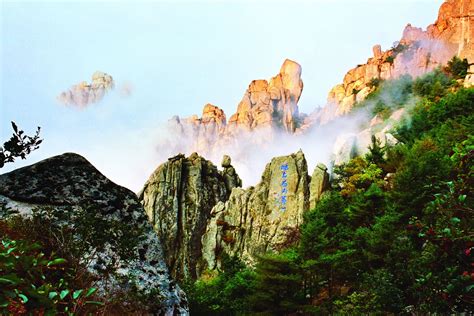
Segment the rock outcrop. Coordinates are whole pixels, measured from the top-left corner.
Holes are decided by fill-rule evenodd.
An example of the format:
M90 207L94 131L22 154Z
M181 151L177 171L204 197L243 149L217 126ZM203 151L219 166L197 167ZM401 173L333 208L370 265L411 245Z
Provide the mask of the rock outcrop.
M194 153L187 158L181 154L171 158L157 168L146 183L139 197L151 222L155 228L161 241L168 266L173 277L179 280L183 280L187 278L197 278L202 270L201 237L204 232L213 207L219 202L224 201L228 198L233 187L241 185L241 181L231 164L230 157L224 157L223 161L224 171L221 172L210 162Z
M393 136L391 132L398 123L407 117L407 112L403 107L393 112L388 119L384 120L377 116L373 117L368 127L356 133L345 134L339 135L334 145L331 162L332 161L335 166L337 166L347 162L351 159L357 156L364 155L369 152L369 147L372 143L372 136L375 136L380 143L381 146L395 146L399 141Z
M323 164L319 163L316 167L311 177L310 190L309 188L310 194L309 205L310 209L314 208L324 192L329 189L330 184L329 180L329 175L327 171L327 167Z
M303 83L301 79L301 66L296 62L286 59L281 67L279 74L274 77L269 81L263 80L255 80L251 82L241 101L238 106L237 112L230 117L229 122L229 127L231 130L238 129L244 129L249 130L261 127L277 126L281 127L288 132L293 133L297 127L299 116L297 104L301 95L303 87Z
M85 107L90 104L95 103L101 101L107 92L114 88L115 84L113 78L108 74L100 71L96 71L92 76L92 81L89 83L85 81L78 84L74 85L69 89L61 93L57 98L60 103L67 105L71 105L81 107Z
M302 222L304 212L314 206L328 186L329 176L324 165L320 164L316 167L312 179L308 174L307 164L304 155L301 151L295 154L274 158L266 167L259 184L245 189L240 188L241 182L231 163L230 157L224 156L222 163L223 171L218 171L214 165L195 153L187 158L182 155L176 156L157 168L146 184L139 197L162 242L171 273L179 280L190 278L196 279L205 271L214 269L220 266L223 254L236 255L252 265L256 256L269 250L278 248L288 242L288 234L295 230Z
M408 24L403 33L401 40L395 43L393 47L386 51L382 51L380 45L373 46L373 55L367 62L348 71L341 84L336 85L328 94L328 105L319 115L319 121L323 123L336 117L347 113L351 110L355 103L364 100L375 87L377 80L396 79L403 75L408 75L416 77L444 65L455 55L461 58L467 58L470 62L474 62L474 2L470 0L446 0L440 8L437 21L428 27L426 31Z
M226 202L220 202L213 208L210 220L202 239L204 257L209 268L213 269L219 266L222 253L232 256L236 255L251 265L258 255L274 249L286 242L288 231L297 227L302 223L303 213L309 209L310 191L310 179L304 155L301 151L293 155L274 158L266 167L260 183L247 189L234 189Z
M282 65L279 73L269 80L253 80L249 85L237 108L236 112L227 120L224 111L215 105L206 104L200 118L196 114L188 118L173 117L168 123L168 128L173 139L167 142L160 147L176 148L175 152L198 152L202 155L213 158L220 156L230 148L237 146L244 133L256 131L265 135L267 139L272 137L276 130L292 134L299 126L305 117L299 113L297 105L303 89L303 83L301 79L301 65L288 59ZM259 138L249 138L248 142L259 142ZM186 140L178 144L178 140Z
M159 239L148 221L144 210L134 193L123 187L116 185L104 176L84 158L76 154L66 153L8 173L0 175L0 204L1 216L8 216L5 211L18 213L22 216L30 216L34 209L47 207L60 211L68 216L55 224L74 227L77 219L83 211L97 217L107 223L115 223L124 229L120 231L113 231L117 235L102 245L102 250L90 249L91 263L88 267L89 272L97 278L97 285L102 293L125 292L134 287L145 300L143 308L150 313L164 315L188 315L188 308L185 294L171 278L166 265ZM121 240L131 236L137 239L129 258L116 251L112 244L118 242L130 243L132 240ZM114 273L104 274L101 267L111 264ZM157 296L157 290L162 297L163 303Z
M226 153L232 156L237 167L241 168L256 149L276 147L282 136L303 135L309 134L320 126L349 113L357 103L363 101L384 80L396 79L405 75L417 77L445 64L455 55L474 63L473 37L474 33L474 2L470 0L446 0L440 8L437 20L425 30L407 24L400 40L394 43L392 48L384 51L379 44L373 47L373 56L369 58L365 64L361 64L346 73L341 84L334 86L329 93L327 104L308 115L300 113L298 109L298 102L302 92L301 66L294 61L285 60L278 74L269 80L255 80L250 83L234 114L229 117L217 106L208 104L204 107L201 118L196 115L189 118L174 117L169 122L169 137L158 145L165 158L180 152L188 153L197 152L215 162ZM339 141L334 150L344 152L340 156L350 157L351 148L346 141ZM463 84L467 87L474 85L474 77L472 67ZM241 172L246 181L250 172ZM354 130L354 134L360 133Z

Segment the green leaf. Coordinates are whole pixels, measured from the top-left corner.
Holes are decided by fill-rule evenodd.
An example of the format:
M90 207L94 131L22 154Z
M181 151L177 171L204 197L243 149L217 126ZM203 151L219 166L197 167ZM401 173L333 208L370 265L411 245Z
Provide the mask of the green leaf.
M50 300L51 298L51 300L54 299L57 295L58 297L58 293L53 291L54 292L50 292L48 296Z
M470 284L472 285L467 286L465 289L466 292L470 292L473 288L474 290L474 284Z
M10 274L12 275L5 275L1 277L0 278L0 283L6 283L10 284L15 285L21 282L21 279L17 276L14 274Z
M451 222L455 224L459 223L460 222L462 221L457 217L453 217L452 219L451 217Z
M85 304L99 305L102 306L105 304L103 302L93 301L86 301Z
M73 299L77 299L81 294L83 291L83 289L79 289L81 290L77 290L73 292Z
M28 302L28 298L23 294L18 294L18 296L22 299L23 303L27 303Z
M67 260L62 258L58 258L48 262L47 266L49 267L50 266L63 264L67 262Z
M451 231L450 228L445 228L445 230L444 228L442 232L448 235L451 235Z
M86 294L85 297L88 297L95 293L97 290L98 289L93 287L89 289Z
M453 286L455 285L449 284L446 289L448 292L449 293L451 293L454 289L455 287Z
M467 196L465 195L460 195L458 198L459 202L464 202Z
M59 295L61 300L65 298L69 293L69 290L63 290L59 293L61 294Z

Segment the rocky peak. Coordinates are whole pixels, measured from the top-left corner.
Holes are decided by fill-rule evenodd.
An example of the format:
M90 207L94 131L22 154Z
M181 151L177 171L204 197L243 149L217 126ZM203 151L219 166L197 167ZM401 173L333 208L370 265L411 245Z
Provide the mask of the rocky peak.
M242 181L231 164L231 158L227 155L223 155L223 159L221 164L224 169L223 168L222 175L223 175L227 191L228 192L230 193L234 187L241 187L242 185Z
M474 46L473 42L474 36L474 31L473 27L474 23L474 3L470 0L446 0L441 6L439 12L437 22L427 27L427 32L431 38L435 38L450 43L457 47L457 55L462 58L467 58L470 62L474 62Z
M218 203L213 209L205 233L202 238L203 250L203 256L207 263L208 268L213 269L219 266L221 257L224 252L229 255L237 255L243 260L249 263L253 263L257 256L273 249L286 242L286 236L289 229L296 228L302 223L303 213L309 209L309 185L310 179L308 175L307 164L304 155L301 151L292 155L273 158L263 172L261 182L254 187L250 187L246 189L233 189L229 199L225 202Z
M220 172L215 165L193 152L188 158L181 154L173 157L157 168L146 183L139 197L149 218L162 242L166 261L173 277L182 280L190 277L195 279L202 270L201 253L201 237L205 230L213 206L219 202L224 201L228 198L233 187L241 185L241 181L231 164L230 157L223 157L224 171Z
M315 168L311 177L310 190L310 196L309 203L310 209L314 208L324 192L329 189L330 184L329 180L329 175L327 171L329 169L323 164L319 162Z
M83 157L72 153L66 153L39 162L35 164L0 175L0 212L8 208L8 213L17 212L22 216L30 216L35 209L46 207L60 212L68 216L67 219L58 220L58 225L74 226L77 219L84 212L93 212L108 223L120 223L129 235L136 237L137 241L131 258L126 257L113 249L112 242L129 242L120 231L115 231L117 237L103 245L104 250L90 249L92 262L97 262L88 266L89 272L98 279L97 286L105 293L114 293L136 288L139 294L148 297L145 304L157 306L156 290L164 297L164 305L158 310L149 310L150 313L172 315L172 314L183 315L188 313L185 295L170 277L164 259L160 242L148 221L143 208L133 192L112 182L104 176ZM101 269L102 264L108 264L112 262L115 272L105 275Z
M269 82L265 80L256 80L252 81L238 106L237 112L230 117L229 123L233 129L239 128L252 129L259 127L277 126L281 127L288 132L293 133L297 127L298 109L297 105L303 88L303 83L301 79L301 66L292 60L286 59L281 67L280 72L275 77L271 78Z
M223 110L218 107L208 103L204 106L201 120L200 121L203 125L214 128L216 128L218 132L223 132L225 128L226 124L226 116Z
M327 188L329 176L324 165L319 164L310 178L304 153L300 151L291 155L273 158L263 172L260 183L255 186L244 189L240 188L241 182L233 167L229 156L224 156L222 162L223 171L219 171L213 164L196 154L187 158L183 155L173 157L166 163L158 167L145 186L140 198L163 244L169 267L173 276L180 280L190 277L196 279L206 270L218 268L224 252L230 255L237 255L249 263L253 263L257 255L279 247L286 242L288 232L302 224L303 213L316 203Z
M240 102L235 113L227 121L225 112L213 104L205 104L201 117L194 115L188 118L173 117L168 124L171 139L167 139L163 147L171 154L178 152L190 153L195 151L201 154L214 159L219 157L230 148L237 148L242 134L256 130L270 137L278 130L293 134L299 126L303 118L299 113L297 104L302 93L303 85L301 78L301 65L287 58L282 65L279 73L269 80L260 79L251 81ZM250 137L249 142L260 142L261 140Z
M348 113L356 103L364 100L375 87L374 80L380 80L396 79L403 75L408 75L416 77L445 64L455 55L461 58L467 58L470 62L474 62L474 2L470 0L446 0L440 8L437 21L428 27L426 31L408 24L404 29L401 41L394 43L393 47L386 51L382 51L379 44L373 47L373 57L369 58L366 63L349 70L341 83L332 88L328 95L328 104L322 112L318 114L320 122L324 123L338 116Z

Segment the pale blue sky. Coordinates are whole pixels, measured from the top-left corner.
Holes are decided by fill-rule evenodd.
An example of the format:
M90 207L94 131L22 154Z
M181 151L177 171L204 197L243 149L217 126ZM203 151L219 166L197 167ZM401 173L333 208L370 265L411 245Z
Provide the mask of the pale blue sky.
M0 141L6 140L11 135L9 122L13 120L27 132L32 132L37 125L41 125L44 145L27 160L8 165L0 171L5 172L56 154L72 151L82 154L114 181L136 190L160 161L153 159L153 134L160 125L173 115L187 116L201 113L203 104L210 102L223 108L230 117L252 79L266 79L276 74L285 57L302 64L304 87L299 109L307 113L324 104L328 90L341 81L346 71L370 57L372 46L380 42L385 50L400 37L407 22L424 28L435 20L442 0L362 1L351 0L341 1L222 1L210 1L119 1L45 2L1 1L1 80ZM116 92L107 95L103 101L81 110L60 105L55 99L58 94L72 85L89 78L96 69L112 74L118 85L127 81L134 87L131 97L123 98Z

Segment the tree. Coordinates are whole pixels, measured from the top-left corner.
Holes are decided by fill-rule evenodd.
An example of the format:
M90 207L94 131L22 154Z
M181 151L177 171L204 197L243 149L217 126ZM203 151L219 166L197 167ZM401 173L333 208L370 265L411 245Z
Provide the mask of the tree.
M456 56L455 56L449 61L448 61L447 65L444 69L445 71L455 79L461 79L465 78L468 72L469 64L468 60L466 58L462 59Z
M42 142L42 139L39 138L40 128L41 127L37 127L37 130L34 136L25 135L23 130L18 129L17 125L12 121L11 124L14 132L11 138L3 144L0 148L0 169L5 165L3 164L10 162L14 162L15 158L26 159L26 155L39 148L39 146Z
M381 166L385 161L384 155L385 151L385 147L381 146L381 143L379 139L374 135L372 135L371 140L371 146L369 146L369 151L366 155L366 159L371 163L378 165L376 166Z
M256 281L255 294L249 299L252 303L254 312L272 315L287 315L296 312L302 308L304 301L304 297L302 291L303 278L300 270L291 252L280 254L267 254L260 257L256 269Z

